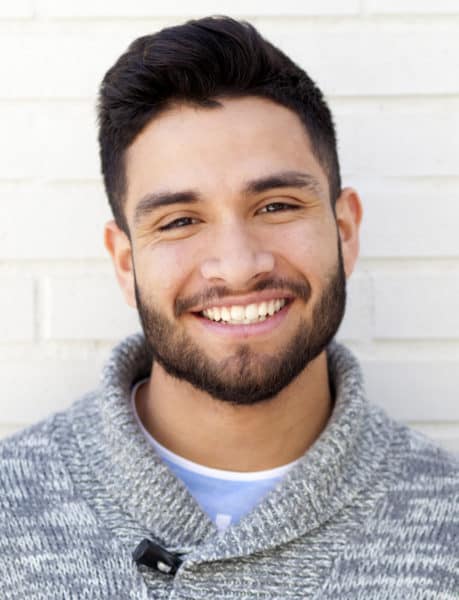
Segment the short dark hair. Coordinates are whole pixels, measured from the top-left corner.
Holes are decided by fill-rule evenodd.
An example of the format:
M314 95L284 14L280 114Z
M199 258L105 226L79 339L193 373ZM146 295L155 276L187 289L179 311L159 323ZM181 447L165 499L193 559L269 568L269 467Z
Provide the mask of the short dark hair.
M220 106L217 98L252 96L267 98L294 111L301 119L311 140L312 150L327 175L333 209L342 187L336 145L336 133L331 113L322 93L305 71L271 43L264 39L250 23L223 16L188 21L184 24L163 29L156 33L139 37L105 74L99 90L98 113L100 156L105 188L115 220L120 228L129 234L124 208L124 198L126 190L125 151L150 120L179 100L207 107Z

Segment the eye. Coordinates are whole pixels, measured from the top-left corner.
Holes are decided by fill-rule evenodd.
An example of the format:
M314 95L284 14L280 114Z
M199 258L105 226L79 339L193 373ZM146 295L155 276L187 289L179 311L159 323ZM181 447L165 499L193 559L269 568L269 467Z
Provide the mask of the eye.
M282 202L273 202L268 204L261 208L259 212L269 213L281 211L286 210L294 210L298 208L298 206Z
M198 222L198 220L191 217L180 217L158 228L161 231L165 231L173 229L185 227L185 226L194 224Z

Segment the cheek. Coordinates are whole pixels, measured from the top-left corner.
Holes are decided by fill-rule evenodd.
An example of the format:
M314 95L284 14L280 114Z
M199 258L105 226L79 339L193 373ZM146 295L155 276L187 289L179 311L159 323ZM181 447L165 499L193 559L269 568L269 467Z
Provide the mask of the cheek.
M140 277L144 288L149 289L155 297L161 296L163 299L165 293L173 294L175 290L181 287L189 275L192 269L192 258L193 254L186 244L165 244L147 251L142 258L142 265Z
M337 256L337 243L336 234L328 227L322 227L316 228L297 225L291 227L288 232L285 231L277 246L279 253L288 260L291 265L310 279L310 283L314 285L315 282L324 280L323 279L329 271L331 266L335 264Z

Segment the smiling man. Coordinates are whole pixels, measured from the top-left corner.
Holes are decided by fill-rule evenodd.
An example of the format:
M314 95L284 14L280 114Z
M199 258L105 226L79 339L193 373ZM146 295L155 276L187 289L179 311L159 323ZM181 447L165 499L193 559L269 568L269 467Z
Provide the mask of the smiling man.
M458 461L433 443L391 419L366 397L358 360L334 338L345 311L346 283L357 261L362 210L357 191L341 186L334 125L324 98L309 76L249 25L225 18L206 18L137 39L106 74L99 93L99 138L104 181L114 218L105 228L105 243L126 301L138 310L144 332L120 342L104 369L102 386L65 411L1 443L2 520L0 565L2 598L261 598L380 599L456 598L458 590Z

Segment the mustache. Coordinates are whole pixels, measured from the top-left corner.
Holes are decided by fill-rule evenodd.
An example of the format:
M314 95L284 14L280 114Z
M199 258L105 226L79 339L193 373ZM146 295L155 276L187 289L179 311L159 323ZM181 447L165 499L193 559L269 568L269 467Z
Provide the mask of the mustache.
M190 296L176 299L174 307L174 314L176 318L196 306L204 304L208 304L215 300L231 296L235 296L272 289L277 292L282 291L287 292L304 301L308 301L311 295L311 287L307 280L300 282L284 278L269 278L256 283L250 288L242 290L233 290L224 286L213 287Z

